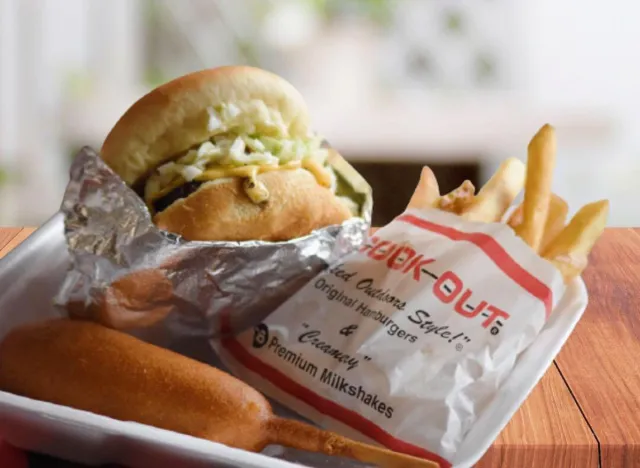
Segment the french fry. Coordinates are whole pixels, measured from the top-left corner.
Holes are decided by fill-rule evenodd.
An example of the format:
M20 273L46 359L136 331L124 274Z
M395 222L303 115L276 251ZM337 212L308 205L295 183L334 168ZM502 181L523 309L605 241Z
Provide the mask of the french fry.
M551 188L556 155L556 145L555 130L548 124L541 128L531 141L528 147L528 155L525 190L523 206L523 222L515 228L516 234L522 238L531 248L538 252L541 244L547 217L551 195Z
M547 218L544 229L540 250L544 250L549 244L562 230L565 224L568 211L568 206L565 200L552 192L549 205ZM523 206L521 203L512 213L507 221L508 225L514 230L523 222Z
M462 209L461 214L463 218L473 221L490 222L495 222L500 221L506 211L522 189L525 182L525 166L521 161L515 158L509 158L502 163L496 172L473 199Z
M520 225L521 225L524 217L523 204L521 203L511 214L507 220L507 224L514 230Z
M542 257L548 260L559 269L567 283L582 273L588 262L588 256L597 240L601 235L606 225L609 209L609 203L607 199L584 205L574 216L566 227L556 236L542 253Z
M460 214L466 205L467 206L473 200L475 192L475 187L470 180L465 180L460 186L440 198L438 202L438 208L444 211Z
M440 197L440 192L437 180L433 172L429 167L425 166L422 170L418 184L408 204L407 208L419 209L435 207Z
M547 218L540 247L540 251L544 251L549 246L550 242L554 240L564 228L568 212L568 206L565 200L557 195L552 193L549 205Z
M457 188L441 196L437 180L430 168L424 166L418 184L407 208L435 208L456 214L467 220L483 222L505 222L540 256L556 266L567 283L581 274L588 264L588 257L593 247L605 228L609 209L609 201L603 200L588 204L582 207L565 227L569 207L566 201L551 191L556 155L556 141L554 127L545 124L528 144L527 166L515 158L506 159L491 178L476 195L474 185L469 181L465 181ZM524 201L505 219L505 214L524 186ZM371 236L378 228L372 227L370 232Z

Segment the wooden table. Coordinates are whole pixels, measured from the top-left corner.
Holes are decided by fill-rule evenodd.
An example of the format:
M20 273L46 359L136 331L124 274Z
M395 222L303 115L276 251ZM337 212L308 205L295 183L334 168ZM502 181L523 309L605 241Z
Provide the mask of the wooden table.
M519 468L536 467L553 468L640 467L640 229L608 229L592 253L591 262L584 275L590 294L590 306L555 362L499 437L477 466L481 468ZM25 239L34 230L29 228L0 228L0 258Z

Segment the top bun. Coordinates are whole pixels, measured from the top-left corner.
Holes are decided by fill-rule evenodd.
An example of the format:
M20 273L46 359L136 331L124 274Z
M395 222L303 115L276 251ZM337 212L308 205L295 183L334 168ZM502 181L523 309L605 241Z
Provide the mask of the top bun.
M253 101L263 101L270 115L278 115L283 124L284 136L290 138L304 138L310 133L308 109L301 95L290 83L276 75L260 69L244 66L227 66L192 73L173 80L153 90L134 103L118 121L105 140L101 150L102 159L129 185L134 185L158 166L193 147L211 138L216 132L208 129L209 114L207 108L232 103L240 107ZM256 126L263 116L255 114Z

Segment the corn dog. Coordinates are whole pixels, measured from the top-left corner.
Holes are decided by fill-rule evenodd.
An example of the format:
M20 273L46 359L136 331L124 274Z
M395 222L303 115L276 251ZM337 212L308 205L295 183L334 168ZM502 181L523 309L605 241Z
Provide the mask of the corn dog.
M56 319L16 328L0 343L0 390L126 421L132 421L202 438L249 451L260 451L270 444L278 444L309 451L317 451L330 455L343 456L389 468L412 467L437 468L439 464L354 441L300 422L276 417L265 397L253 388L220 370L165 349L146 343L131 336L91 322L65 319Z

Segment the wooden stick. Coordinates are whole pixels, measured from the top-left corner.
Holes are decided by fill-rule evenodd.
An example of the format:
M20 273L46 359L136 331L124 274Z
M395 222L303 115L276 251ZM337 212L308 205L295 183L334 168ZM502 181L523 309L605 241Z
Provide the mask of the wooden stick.
M315 427L296 420L275 418L269 421L268 431L270 443L285 446L310 452L322 453L331 456L341 456L368 463L372 463L382 468L440 468L439 463L399 453L383 448L355 441L331 432L322 430Z

